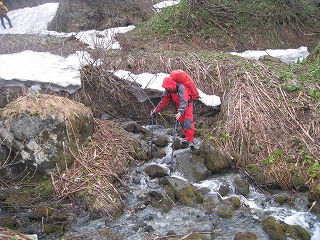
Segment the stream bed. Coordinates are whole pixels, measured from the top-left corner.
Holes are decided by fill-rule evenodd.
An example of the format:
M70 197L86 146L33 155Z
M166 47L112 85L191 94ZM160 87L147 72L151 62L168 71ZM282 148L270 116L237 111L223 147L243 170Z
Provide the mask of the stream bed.
M250 194L246 197L236 194L234 183L236 178L241 178L240 173L232 172L211 175L203 181L193 182L184 175L183 167L189 168L185 166L191 153L189 148L172 151L172 135L168 144L164 149L166 156L162 158L155 158L142 165L131 170L129 182L130 190L126 189L120 190L124 196L127 208L121 216L115 220L100 219L92 221L88 218L83 218L75 224L67 235L85 232L96 231L107 227L111 232L128 240L157 239L167 239L163 236L175 237L179 239L194 234L204 237L194 239L209 239L234 240L236 233L254 233L257 239L270 239L261 226L262 220L268 217L274 217L277 221L284 222L290 225L300 225L310 233L312 240L320 240L320 221L319 216L309 212L307 198L301 194L295 194L283 191L264 192L251 185L249 186ZM230 218L222 218L212 209L207 208L204 203L182 204L168 201L168 208L155 206L154 202L156 198L161 202L166 194L161 178L150 178L145 171L146 167L156 165L169 171L172 158L179 160L179 156L183 156L184 162L177 163L174 170L168 178L179 179L187 184L191 184L196 189L204 189L204 199L214 199L218 204L223 201L235 197L240 199L240 206ZM158 127L153 130L153 136L161 136L169 130ZM278 196L286 196L290 203L281 204L276 200ZM228 195L221 196L220 192L221 186L228 186ZM107 239L96 236L90 239ZM201 145L200 139L195 140ZM150 129L151 125L144 128Z

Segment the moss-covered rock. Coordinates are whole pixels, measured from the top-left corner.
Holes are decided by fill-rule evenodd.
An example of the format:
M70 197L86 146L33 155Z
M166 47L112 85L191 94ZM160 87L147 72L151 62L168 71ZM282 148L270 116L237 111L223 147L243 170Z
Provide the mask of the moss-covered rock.
M264 170L258 165L260 164L249 164L246 169L249 171L250 176L251 176L256 180L258 184L264 184L265 182Z
M64 227L60 225L56 224L44 224L43 229L44 229L44 233L48 234L49 235L60 236L62 235L64 231Z
M206 213L211 214L213 213L215 208L216 208L218 204L222 202L222 200L219 195L215 194L216 195L209 195L204 199L202 204L204 209L206 210Z
M54 210L52 207L45 205L41 205L34 207L32 210L32 219L42 220L40 219L45 218L47 219L50 215L51 216Z
M216 212L219 217L228 219L232 218L234 214L234 210L229 206L225 205L219 205L216 211Z
M290 225L283 222L279 225L285 230L286 236L287 236L295 240L309 240L311 239L311 235L310 234L306 229L299 225Z
M148 165L145 169L146 174L152 179L154 178L158 178L166 176L168 176L168 173L166 169L156 164L151 164L153 165Z
M262 223L263 229L268 235L271 239L288 239L285 237L296 240L308 240L312 239L310 234L306 229L299 225L290 225L283 222L278 223L273 217L269 217L266 219L264 219Z
M78 144L84 140L94 132L94 123L92 111L80 103L65 98L52 95L42 94L21 97L10 103L1 110L0 115L0 136L2 153L7 152L6 160L8 159L7 165L4 166L7 170L5 178L19 180L26 176L35 180L41 180L57 169L57 165L60 169L63 169L74 161L74 155L78 150ZM14 163L19 162L19 164Z
M256 240L258 239L256 234L251 232L246 232L242 233L236 233L234 239L232 240Z
M10 216L0 216L0 226L3 227L11 229L15 229L14 228L17 223L16 219L14 217Z
M248 197L248 196L250 192L249 187L249 182L244 179L240 178L236 178L234 181L235 189L235 193L241 195L245 196L243 197Z
M229 159L224 155L213 147L209 142L205 142L199 147L199 151L200 155L203 159L206 166L211 172L212 173L218 173L225 172L229 171L231 167L231 163Z
M262 227L263 229L271 239L278 240L285 240L287 239L285 235L285 233L278 222L276 221L274 217L269 217L267 218L262 220Z
M173 177L165 177L161 179L162 183L163 183L168 195L173 201L178 202L185 205L190 205L194 203L195 197L195 187L191 184L181 179Z

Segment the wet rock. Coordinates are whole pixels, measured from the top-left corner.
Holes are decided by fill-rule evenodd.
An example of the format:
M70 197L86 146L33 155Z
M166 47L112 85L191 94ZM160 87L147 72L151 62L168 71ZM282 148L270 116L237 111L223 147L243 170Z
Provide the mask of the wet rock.
M194 203L195 195L195 187L191 184L181 179L180 179L173 177L165 177L161 179L164 185L164 189L165 189L168 195L173 201L178 202L185 205L190 205Z
M124 122L122 125L123 128L127 131L131 133L142 134L144 135L148 133L149 132L138 123L133 121L128 121L130 122Z
M131 144L134 149L134 151L129 154L135 159L138 159L142 161L147 161L148 159L147 151L145 151L145 150L142 146L142 145L138 143L138 141L136 142L131 142Z
M211 173L208 169L204 163L204 161L201 157L194 154L193 155L191 151L185 151L187 152L180 153L175 157L176 165L178 166L176 166L186 179L187 179L192 182L198 182L207 179L211 174Z
M222 184L219 188L218 193L219 191L219 194L223 197L227 196L230 192L230 186L227 184Z
M262 220L262 227L263 229L267 234L270 238L271 239L285 240L287 239L285 235L285 233L278 222L276 221L274 217L269 217L267 218Z
M228 219L231 218L232 218L234 211L235 210L231 209L231 207L224 205L222 205L218 207L216 211L216 213L219 217Z
M217 173L226 172L230 170L231 170L231 163L229 159L214 148L211 144L207 142L203 142L199 148L199 150L200 156L204 159L204 163L209 170L213 173Z
M258 164L249 164L246 168L246 169L249 173L250 176L253 177L256 182L260 185L267 185L271 188L281 188L279 184L276 179L269 174L269 170L264 168L266 167L265 166L261 166Z
M152 140L153 143L158 147L164 147L168 146L168 144L169 142L167 137L165 136L159 136L161 137L157 137Z
M230 197L232 198L224 199L222 202L217 208L216 212L219 217L224 218L232 218L233 216L235 211L240 208L241 204L241 202L239 198L235 197Z
M285 223L282 223L283 227L286 231L287 235L288 235L293 239L309 240L311 239L311 235L310 234L306 229L299 225L289 225Z
M287 239L287 237L291 239L308 240L312 239L310 234L306 229L299 225L290 225L286 223L282 222L278 222L274 217L268 217L268 218L262 220L262 227L263 229L271 239Z
M195 192L196 197L195 198L195 202L198 203L202 203L204 200L207 194L210 190L207 188L199 188L201 189L196 189Z
M251 232L246 232L244 233L236 233L235 238L234 236L234 240L256 240L258 239L256 234Z
M166 156L166 152L164 150L160 149L158 151L157 149L154 153L153 158L157 159L161 159Z
M269 55L264 55L260 57L259 58L258 60L260 61L269 62L279 63L283 63L282 62L279 58L273 57Z
M1 172L8 180L13 179L18 180L27 176L34 179L41 179L56 170L58 165L62 170L74 161L74 154L76 154L78 149L78 143L85 141L88 136L92 135L94 128L94 124L92 111L80 103L65 98L52 95L42 94L34 95L30 95L19 98L5 106L1 111L0 128L1 149L10 151L1 151L1 153L7 152L6 161ZM0 158L0 166L2 161Z
M215 208L216 208L216 201L214 196L210 195L206 197L203 202L203 206L206 211L207 214L211 214L213 213Z
M150 232L154 231L153 227L150 225L148 225L144 227L144 232Z
M146 174L152 179L155 178L159 178L163 177L168 176L168 173L166 169L158 165L154 164L152 165L148 165L145 169Z
M231 198L224 199L223 202L224 204L229 206L234 210L236 210L240 208L241 206L241 202L239 198L237 197L229 197Z
M236 178L235 180L234 178L235 192L235 193L239 195L243 195L244 197L248 197L248 196L250 192L249 187L249 182L244 179L240 178Z
M64 227L60 225L56 224L44 224L43 229L44 229L44 233L48 234L46 235L56 236L60 236L62 235L64 231Z
M32 215L29 217L36 220L41 220L43 218L47 218L52 215L53 211L53 208L49 206L44 205L40 205L35 207L32 209Z
M286 204L293 205L293 203L289 197L288 195L284 194L277 194L275 197L275 201L281 205Z

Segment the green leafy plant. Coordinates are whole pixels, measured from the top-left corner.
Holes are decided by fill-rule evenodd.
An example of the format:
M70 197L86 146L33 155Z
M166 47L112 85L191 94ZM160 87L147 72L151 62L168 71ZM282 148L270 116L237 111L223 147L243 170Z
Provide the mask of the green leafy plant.
M225 132L221 132L220 136L220 140L224 142L226 142L228 138L228 134Z
M313 179L318 178L320 177L320 166L319 162L315 162L309 169L309 173L311 178Z
M265 164L274 164L276 161L281 160L286 160L286 156L284 152L281 150L277 150L273 152L268 158L263 160L262 163Z

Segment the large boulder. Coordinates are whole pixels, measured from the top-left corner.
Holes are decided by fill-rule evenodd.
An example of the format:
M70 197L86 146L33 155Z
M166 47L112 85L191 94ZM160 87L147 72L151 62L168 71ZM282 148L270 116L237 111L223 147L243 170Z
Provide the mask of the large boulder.
M40 178L51 173L58 168L63 169L74 161L74 154L77 154L79 143L83 142L88 136L92 135L94 128L93 114L90 109L86 107L82 104L65 98L52 95L40 94L38 95L30 95L19 98L9 104L0 111L0 166L1 176L7 179L20 179L27 176L29 177Z
M56 15L48 27L48 30L51 30L61 32L75 32L92 29L102 30L113 27L118 27L132 25L136 25L141 22L146 20L152 13L151 3L144 1L118 0L71 0L65 0L61 1Z
M200 156L204 159L204 163L205 165L210 171L213 174L230 171L232 166L231 160L216 149L208 142L203 142L200 147L199 150Z

